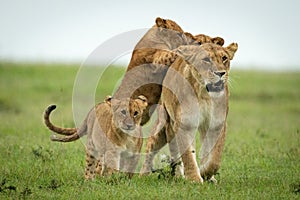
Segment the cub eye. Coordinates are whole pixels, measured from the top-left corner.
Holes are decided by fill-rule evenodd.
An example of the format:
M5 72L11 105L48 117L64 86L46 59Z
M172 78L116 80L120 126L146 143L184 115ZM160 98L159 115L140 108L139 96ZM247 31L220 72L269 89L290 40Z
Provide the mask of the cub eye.
M227 62L227 58L228 60L227 56L222 56L222 59L223 63Z
M133 115L134 115L135 118L138 114L139 114L136 110Z
M202 60L206 62L211 62L210 58L208 57L206 57Z
M126 110L122 110L121 113L122 115L126 115Z
M179 33L176 34L180 37L182 37L183 34L179 32Z

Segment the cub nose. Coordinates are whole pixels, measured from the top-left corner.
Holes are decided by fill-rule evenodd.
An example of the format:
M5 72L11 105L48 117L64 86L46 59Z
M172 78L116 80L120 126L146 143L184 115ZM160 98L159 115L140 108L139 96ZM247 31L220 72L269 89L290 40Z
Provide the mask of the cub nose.
M134 125L130 125L132 124L128 125L127 123L127 129L129 129L129 130L133 128Z
M222 72L214 72L214 74L220 77L221 77L227 72L220 71Z

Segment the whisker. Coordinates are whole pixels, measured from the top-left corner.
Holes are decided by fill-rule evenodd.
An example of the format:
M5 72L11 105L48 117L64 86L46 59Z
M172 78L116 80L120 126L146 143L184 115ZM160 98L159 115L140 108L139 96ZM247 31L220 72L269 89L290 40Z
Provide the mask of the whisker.
M237 85L238 81L236 81L236 79L240 79L241 78L237 75L232 75L234 76L230 75L229 80L229 86L230 88L234 88L235 85Z
M233 89L235 84L238 83L233 79L235 78L229 77L228 78L228 83L229 87Z

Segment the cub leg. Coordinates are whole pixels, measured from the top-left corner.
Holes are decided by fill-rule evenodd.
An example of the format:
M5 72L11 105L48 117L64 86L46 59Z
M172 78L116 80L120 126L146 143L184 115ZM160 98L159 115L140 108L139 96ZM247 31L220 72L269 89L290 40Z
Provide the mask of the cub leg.
M110 175L114 173L119 171L120 157L120 153L116 148L112 147L108 149L107 150L105 153L103 171L102 175Z
M99 160L98 160L96 168L96 174L100 175L101 177L103 174L103 170L104 156L103 154L100 154Z
M85 175L85 179L87 180L91 180L95 178L95 171L98 161L95 156L90 153L91 152L87 150L86 155L86 162Z
M136 168L138 164L140 157L140 153L138 152L124 152L121 154L120 171L125 172L128 176L129 178L133 178L132 177L135 173Z

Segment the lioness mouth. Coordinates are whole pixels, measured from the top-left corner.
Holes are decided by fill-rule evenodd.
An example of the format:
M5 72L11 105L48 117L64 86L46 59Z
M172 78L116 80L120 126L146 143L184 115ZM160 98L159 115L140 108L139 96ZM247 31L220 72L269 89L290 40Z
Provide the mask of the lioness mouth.
M206 85L206 90L209 92L219 92L223 90L224 88L224 82L221 80L215 83L210 83Z

